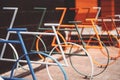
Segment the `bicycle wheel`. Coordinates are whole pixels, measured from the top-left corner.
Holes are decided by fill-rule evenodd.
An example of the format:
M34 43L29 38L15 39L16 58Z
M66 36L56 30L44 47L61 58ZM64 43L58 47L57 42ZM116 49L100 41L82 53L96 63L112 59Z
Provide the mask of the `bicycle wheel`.
M101 35L100 37L103 41L106 46L107 50L109 51L109 64L108 65L110 65L116 62L117 59L120 57L120 48L119 48L119 45L120 45L119 43L119 41L118 39L117 36L111 34L108 32L108 36L105 36L105 39L103 37L104 37L104 36L102 37ZM101 49L101 52L105 57L108 57L108 54L107 54L106 50L103 49ZM92 41L92 37L94 37L92 36L91 39L89 40L90 43ZM103 38L103 39L102 38Z
M4 44L9 46L6 48L8 52L12 53L13 57L12 55L11 60L13 58L14 59L18 59L18 54L14 46L10 43L5 43L4 42L2 43L1 44L2 47ZM2 42L2 40L4 41L5 39L0 38L1 42ZM3 55L5 58L4 54L5 56L5 49ZM10 49L7 49L8 48ZM2 49L1 50L2 52ZM10 57L10 56L9 55L9 57Z
M92 57L94 64L98 65L96 66L95 67L95 72L97 73L94 73L94 76L96 76L104 72L107 68L110 63L109 56L109 52L106 46L103 42L98 40L99 39L94 38L94 36L91 36L86 45L86 49ZM101 43L102 45L102 47L98 44ZM102 55L105 54L106 54L106 56Z
M65 42L67 43L61 43L61 45L65 45L61 47L66 47L65 51L64 49L64 53L67 59L67 57L68 57L70 61L70 63L72 67L75 71L76 72L81 75L87 78L88 78L92 79L94 70L94 68L91 56L90 56L86 50L81 46L77 44L69 42ZM59 53L61 53L59 48L57 44L51 51L52 52L48 55L54 55L56 53L59 55L62 55ZM56 52L55 53L56 48L59 49L59 52ZM58 59L62 59L63 57L62 56ZM83 68L86 67L85 69Z
M106 39L107 40L106 44L108 49L110 53L109 53L111 61L112 60L117 60L120 56L120 44L118 39L116 35L111 35L113 34L107 33L109 34ZM104 54L105 56L107 55L105 54Z
M44 55L46 59L45 60L45 61L40 63L40 64L47 65L47 67L46 67L48 69L48 65L49 67L52 67L53 64L55 66L55 69L57 67L59 68L59 74L61 74L61 75L59 75L59 78L58 78L58 76L57 76L57 79L54 79L57 80L57 79L60 79L60 80L68 80L68 78L66 73L63 67L62 66L56 59L49 55L43 52L34 51L29 53L29 54L25 54L20 57L16 62L14 65L11 71L10 79L12 79L14 75L13 73L14 73L14 69L15 69L16 65L22 57L24 57L24 56L32 55L32 54L41 54L41 55ZM47 69L47 74L48 74L49 79L47 78L47 76L46 76L46 72L44 72L44 69L42 68L42 70L39 71L40 74L40 71L41 71L41 74L40 75L36 75L36 78L39 79L41 78L41 79L45 79L45 80L54 80L49 72ZM54 73L56 72L53 69L54 69L54 68L51 68L53 70ZM52 62L49 61L49 60L52 60ZM49 66L50 64L51 66ZM36 72L36 74L38 73ZM38 69L37 70L38 71ZM54 62L54 63L53 63ZM43 72L42 72L43 71ZM54 74L55 75L55 74ZM57 75L57 74L56 74ZM30 78L30 77L29 78Z
M1 47L3 47L4 45L6 45L6 48L1 48L1 56L2 57L1 60L3 60L3 61L9 61L12 62L18 59L19 58L17 51L15 48L11 43L4 43L4 42L0 44ZM20 63L17 63L17 67L16 68L19 68L21 66ZM1 42L2 42L2 40L5 40L5 39L0 38ZM9 68L10 68L10 65L9 65ZM5 49L3 50L3 49ZM2 51L3 51L3 52ZM8 69L8 68L7 69Z
M38 51L47 52L47 48L44 41L40 36L36 35L37 38L36 43L36 50ZM38 54L39 58L43 60L44 60L44 56L40 54ZM42 49L39 49L39 45L40 45Z

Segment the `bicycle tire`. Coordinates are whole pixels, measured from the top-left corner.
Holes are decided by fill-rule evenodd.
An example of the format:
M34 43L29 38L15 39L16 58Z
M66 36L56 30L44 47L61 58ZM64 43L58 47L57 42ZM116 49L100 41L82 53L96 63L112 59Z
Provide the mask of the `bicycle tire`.
M119 43L119 40L118 40L117 36L109 33L109 35L111 39L111 42L113 42L111 45L110 40L108 40L109 41L109 45L108 45L109 47L108 48L110 50L111 53L109 54L110 55L110 58L111 60L117 60L120 57L120 53L119 52L120 52L120 47L119 46L120 45ZM115 51L118 51L116 53L111 50L115 50ZM106 54L104 54L106 56ZM108 39L108 38L107 38ZM110 48L110 49L109 48Z
M111 34L110 34L111 39L113 39L113 41L111 41L107 38L107 40L108 42L106 47L107 47L108 51L109 51L109 64L108 65L111 65L114 64L119 57L120 57L119 51L120 51L119 47L116 46L117 43L119 45L119 41L117 37ZM102 54L106 57L108 56L108 54L106 52L104 52L104 50L101 49ZM114 51L116 51L117 53L115 53L115 55L113 55ZM111 42L114 42L114 43L111 44ZM94 37L94 35L91 38ZM88 43L89 43L90 41ZM100 36L101 37L101 36ZM115 41L115 42L114 42Z
M64 77L64 80L68 80L67 74L66 73L63 67L62 66L56 59L49 55L43 52L39 52L41 51L37 52L39 51L34 51L27 54L24 54L21 56L19 58L15 63L13 66L12 71L11 69L10 79L12 79L14 75L12 74L14 74L14 70L16 66L16 65L22 57L27 56L33 54L41 54L45 56L46 56L46 59L48 57L54 61L52 62L55 62L61 71ZM54 79L49 79L52 80ZM47 63L46 65L48 65ZM49 75L49 77L50 77L50 76Z
M92 58L95 65L98 65L96 67L97 70L100 70L99 73L96 74L94 74L94 76L100 75L99 74L103 73L107 68L110 63L110 60L109 60L109 52L105 44L102 41L99 41L98 39L93 37L93 38L90 38L95 40L97 40L97 43L99 43L100 42L103 46L102 48L100 47L99 46L97 48L94 48L94 51L91 51L93 45L92 44L90 48L88 48L86 47L86 49L91 54ZM102 54L103 53L103 50L106 52L106 57ZM89 41L87 43L88 46L90 44ZM97 44L98 45L98 44ZM97 53L96 53L97 52ZM101 52L102 52L102 53ZM100 69L99 68L100 68Z
M96 56L98 55L92 54L96 51L91 50L92 48L92 46L89 46L89 48L87 47L90 41L90 39L93 39L91 38L89 39L87 43L85 43L85 41L83 39L81 34L79 33L78 28L79 27L76 27L77 33L78 31L78 36L79 42L82 42L77 44L81 44L83 47L84 48L91 54L93 61L94 64L98 66L95 66L95 71L98 73L94 73L93 77L94 75L94 77L104 72L108 66L109 62L109 53L108 49L107 49L105 44L101 41L99 41L99 40L95 38L94 40L97 40L97 42L102 44L104 48L103 48L106 52L107 56L106 54L107 57L104 57L102 54L103 58L102 56L103 59L99 60L101 59L98 57ZM100 69L96 67L102 67ZM103 64L103 62L104 62L106 63ZM101 48L102 47L98 48L101 49ZM103 60L105 61L101 61L102 60ZM97 52L98 52L98 51L97 50ZM101 55L100 54L100 56L101 56ZM102 68L104 69L101 69ZM101 62L102 62L102 63L101 63Z
M39 45L37 44L41 42L42 46L43 46L43 50L44 52L47 52L47 48L43 40L42 40L42 38L36 35L37 38L37 40L36 40L36 49L37 51L40 51L40 49L38 48ZM40 58L44 60L44 56L42 56L41 54L38 54L39 57ZM41 41L39 42L39 41Z
M61 45L66 44L66 46L63 47L66 47L67 46L67 48L70 47L71 45L74 45L74 47L78 47L78 48L81 48L81 50L79 50L84 52L87 53L88 56L88 58L90 60L90 65L89 66L92 66L90 67L91 69L90 70L87 70L87 72L90 71L90 74L86 74L85 73L78 70L80 69L80 67L78 68L76 68L73 62L72 58L71 58L72 56L76 56L76 55L74 55L73 53L69 52L69 49L68 52L65 52L65 55L69 57L70 63L72 67L79 74L85 77L92 79L93 76L93 73L94 73L94 66L93 65L92 59L91 56L88 54L88 52L82 47L81 46L75 43L67 42L66 43L61 43ZM54 51L58 47L58 45L55 46L51 51L49 55L53 55ZM77 55L77 57L79 57L82 56L83 57L83 56L86 56L86 54L85 55L79 54L79 55ZM85 66L83 62L83 65ZM77 52L77 51L74 51ZM74 59L75 60L76 58ZM67 49L66 49L67 50ZM60 53L60 52L59 52ZM80 58L79 59L80 59ZM80 60L81 61L81 60ZM80 63L79 63L80 64Z
M4 52L4 54L3 54L3 58L8 58L9 59L17 60L19 57L17 50L15 48L11 43L2 43L8 45L9 47L8 47L9 51L7 50L7 53L9 53L10 56L10 53L12 53L12 57L9 56L9 57L5 57L4 55L5 55L6 52ZM20 63L18 63L16 68L19 68L21 66ZM0 38L0 40L5 40L6 39ZM9 48L9 47L11 47Z

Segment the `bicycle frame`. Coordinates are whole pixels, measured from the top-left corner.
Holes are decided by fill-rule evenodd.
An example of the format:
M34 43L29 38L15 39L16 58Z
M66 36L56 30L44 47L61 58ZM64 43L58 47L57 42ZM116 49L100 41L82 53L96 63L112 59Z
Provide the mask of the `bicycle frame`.
M60 18L59 23L60 25L56 28L58 29L56 30L59 30L61 26L59 26L61 25L65 15L67 9L65 8L56 8L56 10L63 10L63 11ZM56 46L56 41L55 43L56 38L54 37L51 45L54 46Z
M15 21L16 15L17 17L18 7L3 7L4 10L11 10L9 11L13 10L14 12L12 16L11 23L10 21L10 25L11 26L7 27L11 29L13 26ZM4 59L6 58L3 59L5 53L4 53L6 49L6 44L5 42L2 48L1 54L0 55L0 59L3 60L11 61L15 61L16 60ZM39 26L41 26L44 16L45 16L46 8L37 7L33 8L38 10L42 9L43 11L43 12L40 22ZM8 40L10 36L11 33L8 31L6 36L5 40ZM18 60L18 55L15 48L11 45L13 44L9 44L15 52L17 58ZM39 28L39 27L38 26L38 28Z
M14 10L14 13L10 24L9 28L12 28L17 14L18 10L18 8L16 7L3 7L3 9L8 10ZM4 58L3 57L6 47L6 43L4 43L4 45L2 49L2 51L0 57L0 58ZM9 39L10 33L8 32L6 37L5 40L8 40Z
M40 19L39 26L38 24L37 31L38 31L42 25L43 20L46 12L47 8L37 7L33 8L36 10L43 10L42 17ZM33 41L31 49L33 49L34 44L35 46L35 42L36 36Z
M62 11L58 24L62 24L62 22L63 20L67 9L64 7L56 7L55 10L58 11ZM47 30L51 31L51 28L43 28L40 26L39 25L38 30ZM58 44L55 42L56 38L54 37L51 45L54 46ZM61 26L59 25L56 30L58 30L59 30ZM43 13L45 14L46 10L45 12L45 9ZM57 32L58 32L59 31L57 31Z
M80 28L93 28L94 31L96 36L97 36L97 39L100 40L100 38L98 34L97 27L96 29L96 24L95 24L97 20L98 16L100 13L101 8L99 7L93 7L93 9L98 9L97 13L96 14L95 18L87 18L88 17L88 12L89 14L90 10L89 8L85 8L83 9L88 9L86 17L87 19L86 20L86 21L90 21L91 24L86 24L82 23L84 24L79 24L77 25L79 29ZM63 29L67 31L68 28L73 30L74 32L73 28L75 28L75 25L67 24L62 24L61 23L60 28L65 28L67 29ZM97 46L93 46L91 47L102 48L102 45L99 41L100 46L99 47ZM55 38L52 43L52 47L53 46L57 45L55 43ZM74 9L77 13L78 11L79 10L74 8ZM86 47L90 47L92 46L88 46ZM71 10L73 10L72 8ZM69 30L68 29L68 31L69 31ZM71 30L70 29L70 31L71 31ZM67 46L68 46L68 45L67 44Z
M56 37L57 39L57 43L60 44L60 43L57 33L56 35L56 31L55 26L59 26L59 24L49 24L45 24L45 26L49 26L47 25L51 26L52 25L53 33L39 32L20 32L21 34L32 35L52 35ZM68 66L67 60L66 60L63 49L62 49L61 45L59 45L61 52L61 53L63 57L64 63L65 61L65 66ZM11 59L6 59L2 58L1 60L8 61L15 61L17 60ZM31 63L39 64L41 62L31 61ZM18 62L22 62L26 63L26 61L25 60L21 60ZM16 32L11 31L10 33L14 33ZM45 62L41 63L44 64L44 63ZM53 62L53 64L54 64L54 63ZM63 65L64 65L64 64L63 63Z
M27 55L28 53L25 46L22 36L22 34L35 35L41 34L44 35L51 35L56 36L60 50L61 50L61 53L63 57L63 59L65 63L66 64L61 64L58 66L68 66L68 64L65 56L62 48L60 44L60 42L58 36L57 37L55 26L59 26L59 24L53 24L55 23L51 24L52 23L48 24L45 24L45 26L52 26L53 32L53 33L38 32L26 32L26 28L15 28L7 29L11 32L9 33L17 33L17 35L19 39L20 40L0 40L0 42L5 43L9 43L20 44L22 47L24 55ZM32 62L34 63L34 61L31 61L30 60L28 56L25 56L26 60L19 60L19 62L25 62L26 61L28 65L33 78L33 80L37 80L35 76L35 74L31 65ZM57 65L57 64L53 62L54 63L50 63L46 62L48 63L44 62L39 63L41 62L38 63L40 64L53 65ZM9 62L10 60L11 62L11 59L6 59L2 58L1 60L5 60L5 61L9 60ZM13 60L12 61L15 61L17 60ZM10 73L13 74L13 73L14 72ZM39 51L38 53L40 53ZM34 51L33 52L34 54ZM67 80L67 77L66 78Z
M19 29L21 28L16 29L18 28L14 29L9 29L9 31L16 31L19 38L19 40L0 40L0 42L6 43L10 43L21 44L23 51L24 54L28 54L28 52L27 51L24 43L22 37L20 33L20 31L26 31L26 29L21 29L23 28ZM34 73L33 69L31 65L30 60L28 56L25 56L26 59L31 73L33 78L33 80L37 80Z

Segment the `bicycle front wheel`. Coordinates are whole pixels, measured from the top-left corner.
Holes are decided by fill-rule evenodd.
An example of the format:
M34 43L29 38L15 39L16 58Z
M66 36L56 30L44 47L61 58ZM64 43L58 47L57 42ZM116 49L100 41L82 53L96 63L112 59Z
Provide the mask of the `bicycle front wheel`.
M31 55L40 54L45 56L45 61L43 62L38 62L43 65L41 66L43 67L40 67L36 69L33 70L37 72L35 73L39 75L34 76L39 80L39 79L50 80L68 80L68 78L66 72L63 67L58 61L58 60L51 56L43 52L34 51L32 52L28 53L30 54L25 54L23 55L17 60L12 69L10 78L12 79L14 75L13 72L14 74L14 70L16 66L20 59L21 59L25 56ZM25 79L29 78L30 80L31 76L28 76L24 78L27 78ZM50 69L51 67L51 71L49 70L48 72L48 67ZM31 74L27 71L25 75L29 73L29 74ZM40 70L38 74L38 72L39 68ZM45 75L48 74L48 76ZM46 68L45 66L46 64ZM47 70L47 74L46 72ZM52 76L53 74L53 78Z
M71 64L71 66L74 70L74 71L83 76L86 78L90 78L90 80L93 76L94 71L94 67L92 59L89 53L81 46L77 44L69 42L65 42L67 43L61 43L60 45L64 48L65 46L66 50L65 48L64 53L66 57L67 58L68 58L70 62L69 64ZM57 44L52 50L51 54L49 55L54 55L55 53L59 55L61 55L61 52L59 47ZM56 51L60 51L59 52L55 52L56 48L58 50ZM65 59L61 56L61 60L62 58L63 60ZM65 70L68 71L70 70Z

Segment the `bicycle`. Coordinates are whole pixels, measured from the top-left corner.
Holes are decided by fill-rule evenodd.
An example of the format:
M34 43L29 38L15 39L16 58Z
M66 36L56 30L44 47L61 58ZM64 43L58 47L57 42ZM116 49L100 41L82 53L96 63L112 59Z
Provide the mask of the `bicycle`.
M58 66L62 72L64 76L64 79L67 80L68 80L67 76L63 68L62 69L62 65L54 58L50 56L45 53L36 51L31 51L33 52L28 53L25 46L21 33L22 31L23 33L28 29L24 28L10 28L12 29L8 29L8 31L16 31L17 35L19 39L17 40L0 40L0 42L5 43L9 43L20 44L23 50L24 55L23 55L16 61L15 59L15 64L14 65L11 73L10 78L3 77L4 79L8 79L12 80L16 79L15 80L19 78L15 78L13 77L14 73L14 70L17 64L17 63L22 61L22 62L24 61L19 59L23 59L21 58L25 56L27 63L29 67L30 71L32 75L33 80L37 80L33 69L31 63L30 59L28 55L31 54L41 54L45 56L46 56L46 61L40 64L52 65L51 64L51 62L50 64L47 60L47 58L49 58L56 62L56 64L57 66L58 64ZM34 32L27 32L27 34L31 34ZM52 80L50 76L49 71L48 74L51 80ZM55 63L53 63L54 66L55 64Z
M60 49L62 48L66 46L67 46L67 49L64 50L64 54L65 52L64 56L65 54L68 58L69 57L71 65L72 65L72 64L71 60L72 62L75 56L77 58L78 57L79 59L81 55L82 58L82 60L84 55L84 58L88 58L86 59L87 61L86 60L87 64L91 65L91 67L89 68L90 70L87 71L89 72L85 72L84 69L82 72L80 68L80 70L78 69L82 66L75 66L78 68L73 67L73 70L74 68L76 72L88 78L92 79L92 74L93 76L94 69L91 56L90 56L86 50L79 45L75 43L67 42L63 43L65 42L62 43L58 42L58 45L54 46L50 53L48 54L51 55L56 55L54 54L62 55L59 53L62 53L62 50ZM46 24L46 26L51 26L49 25L53 26L53 24L49 23L50 24ZM59 40L59 37L56 37L56 40ZM56 52L55 50L59 50L58 49L60 50ZM59 47L61 45L61 48ZM61 57L61 58L65 59L62 57ZM90 68L91 68L93 69L91 70ZM56 34L57 36L57 31Z
M88 63L90 62L91 68L93 67L92 61L89 54L84 50L84 48L81 48L81 46L74 43L66 42L65 43L63 42L63 43L60 42L61 44L59 44L58 42L56 46L53 47L53 49L51 50L52 52L50 53L51 56L53 54L55 55L55 53L61 53L61 51L59 47L59 45L61 45L63 47L63 46L66 46L69 45L68 47L69 47L69 50L68 50L66 52L64 51L65 52L65 55L68 55L68 56L73 57L73 56L78 56L79 58L82 59L82 58L80 58L81 55L82 57L84 56L84 57L87 57L89 61ZM91 72L90 72L91 70L89 70L90 71L85 73L85 71L83 70L81 71L77 67L75 71L77 71L78 73L86 77L91 77L90 73L91 74ZM76 50L75 51L72 51L73 48L72 47L76 47ZM50 24L46 26L52 26L52 24ZM37 42L40 39L43 37L38 38ZM56 52L55 50L58 49L59 51ZM45 52L47 51L49 53L49 51L48 50L45 50ZM56 32L56 35L58 35L58 32ZM83 53L87 53L88 56L86 56L86 54ZM57 40L59 39L56 38ZM72 60L73 58L70 59ZM62 57L60 59L62 59ZM81 65L79 65L80 67ZM37 49L38 50L39 48ZM78 53L77 50L78 50ZM61 54L58 54L61 55ZM56 28L57 29L57 28ZM50 32L50 31L49 31ZM40 43L40 42L39 42ZM38 44L37 44L38 45ZM70 52L69 52L70 51ZM72 51L72 52L71 51ZM76 55L77 54L77 55ZM83 55L82 54L83 54ZM81 60L82 61L82 60ZM86 61L87 62L87 61ZM92 64L92 65L91 65ZM93 69L92 70L93 70Z
M77 42L77 43L81 41L81 42L84 46L85 48L86 46L87 51L89 48L93 48L100 49L101 53L104 54L106 54L107 58L108 59L105 59L103 55L100 56L103 56L104 60L106 60L106 62L104 63L100 63L100 61L95 61L94 59L94 63L100 67L106 67L104 66L108 65L109 59L108 61L109 57L109 53L107 49L106 50L106 45L101 41L98 31L99 33L98 29L99 31L99 28L96 23L97 20L101 9L101 7L93 7L93 9L97 9L98 10L96 14L95 18L87 18L90 11L90 8L85 8L83 9L88 9L87 15L86 16L86 20L82 22L84 23L81 25L76 26L78 25L74 26L77 27L75 26L79 27L76 29L78 35L78 40L74 39L76 40L70 40L70 37L68 41L72 41ZM90 32L92 32L92 31L95 32L94 37L92 35L88 41L82 40L83 29L84 29L85 28L91 28L91 31ZM68 27L66 26L72 27L72 25L60 25L63 26ZM96 45L94 46L93 47L94 44L92 43L97 42L95 44L98 43L97 45L98 45L97 47ZM70 34L71 36L71 31L69 34L69 35L71 38ZM89 22L89 24L86 24L86 22ZM93 53L90 51L89 49L89 53ZM79 40L80 36L81 38L81 40ZM90 36L91 33L89 33ZM78 29L81 28L82 28L82 29Z
M109 62L110 60L109 65L110 65L114 63L115 61L116 63L116 61L119 57L119 51L120 51L119 47L116 47L118 45L119 46L119 41L117 35L115 35L112 33L113 32L109 30L107 24L105 23L110 22L112 21L112 23L114 27L115 30L116 28L115 29L115 24L114 24L113 20L108 17L103 17L105 18L101 18L101 21L100 25L101 23L104 28L104 30L100 31L102 30L98 29L99 34L98 32L100 38L102 39L102 37L104 41L103 42L107 45L107 49L110 51L109 56L109 60L110 58ZM96 36L94 34L93 37L92 35L88 41L88 44L92 42L92 39L90 39ZM103 55L107 56L107 55L103 50ZM107 38L106 37L107 40L104 39L104 34ZM114 53L114 50L118 51L116 52L118 53ZM99 26L99 21L100 21L98 18L98 24ZM118 33L117 30L116 31L116 33Z
M94 44L91 45L91 44L86 43L82 38L83 38L82 35L81 35L78 27L78 24L80 23L80 21L69 21L69 23L73 23L75 25L75 28L78 34L78 40L80 40L82 42L77 44L82 44L82 46L86 49L92 57L93 63L94 63L100 67L104 66L104 68L102 70L100 69L100 71L98 72L98 68L97 68L97 73L94 73L94 75L93 75L94 78L96 76L102 73L107 69L109 63L109 53L107 48L106 45L101 41L95 38L90 38L97 41L98 44L97 45L96 44L94 45ZM96 53L93 52L93 50L91 48L94 48L94 51L95 49L99 49L102 50L103 48L97 47L97 45L100 43L101 43L101 45L104 47L105 50L106 50L106 53L107 53L107 59L104 60L104 61L101 61L101 56L97 57L97 55L95 55ZM104 55L102 59L104 59ZM98 50L97 50L99 52ZM100 54L100 53L99 53ZM100 58L99 57L100 57ZM100 61L99 60L100 60ZM100 62L101 61L101 62ZM103 64L104 63L104 64ZM104 65L105 65L105 66Z
M5 55L4 51L6 51L3 49L7 48L6 46L8 45L6 43L3 43L7 45L1 50L3 50L3 53L1 55L2 59L1 57L0 60L5 61L15 62L15 61L19 59L19 57L17 51L11 43L8 43L12 49L13 50L10 51L13 55L15 57L9 58L11 57L8 58L3 55ZM14 27L13 26L14 21L18 10L18 8L14 7L7 7L3 8L6 9L15 10L13 16L9 29L10 28ZM17 67L18 66L17 68L20 68L18 67L23 68L20 63L20 62L25 63L27 62L25 60L22 60L18 61L17 65L18 63ZM3 40L6 40L9 38L10 34L10 32L8 32L7 37L8 38ZM36 63L36 64L40 62L32 61L30 62L35 63ZM14 51L13 53L11 51ZM40 8L35 8L38 9ZM0 39L2 40L4 39ZM37 55L39 55L38 53ZM41 22L41 21L40 20L40 22ZM50 34L51 34L51 33L50 32ZM43 53L43 55L44 55L44 54ZM44 59L44 61L45 61L45 60ZM50 74L49 75L50 77Z
M89 53L90 54L93 56L92 57L92 59L94 63L98 66L103 68L102 70L100 67L99 71L100 70L98 73L98 67L97 69L97 73L94 73L93 76L94 77L104 72L106 69L109 63L109 53L108 49L107 49L105 44L101 41L95 38L94 41L95 39L98 43L99 45L99 43L104 47L102 48L98 46L99 47L92 45L89 44L89 45L85 42L84 41L82 38L82 36L79 31L79 28L83 25L79 24L82 22L80 21L71 21L69 22L75 25L70 25L72 24L68 25L62 25L60 26L65 26L65 28L70 28L72 32L73 31L77 31L77 33L78 39L77 40L82 43L78 43L77 41L77 44L81 45L79 44L83 44L80 46L84 46L82 47L85 48ZM92 53L93 53L93 49L92 51L91 53L91 51L91 47L92 49L94 48L102 50L103 48L105 50L107 54L107 58L102 55L102 58L105 60L102 61L98 61L101 60L98 56L97 58L97 55L92 55ZM69 45L63 45L63 47L69 47ZM66 29L65 29L66 31L68 30ZM58 49L57 51L59 51ZM70 27L67 27L68 26ZM76 29L73 29L74 28ZM73 66L74 68L74 65Z
M88 41L89 42L85 42L89 45L92 44L98 41L95 40L97 39L101 41L105 43L107 47L107 49L112 53L109 53L109 55L110 60L109 65L113 64L119 57L119 48L115 47L118 46L119 46L119 41L117 37L118 34L119 37L118 32L117 30L116 30L117 35L115 35L111 32L113 31L109 31L107 27L108 27L106 24L106 22L112 22L112 24L114 27L114 29L116 29L116 25L114 21L118 21L115 19L113 20L111 16L108 16L103 18L99 18L99 14L101 9L100 7L93 7L94 9L98 9L97 13L94 20L94 18L91 18L85 19L87 20L85 21L90 21L94 27L96 27L96 29L94 28L95 29L91 30L89 34L91 35ZM106 35L107 33L108 36L107 41L104 39L106 41L102 41L103 36L104 37L104 33ZM108 54L105 52L107 51L101 50L102 52L102 54L106 56L107 58L108 56ZM104 25L104 30L102 30L98 27L100 26L103 27ZM117 52L118 53L113 53L115 52L111 50L116 50ZM88 9L88 13L91 12L90 11L89 7ZM102 47L100 48L102 49L103 46L100 44L98 44ZM83 32L83 28L81 31L81 35ZM92 34L92 32L94 32L95 30L95 33ZM87 18L88 14L87 15L86 18ZM118 17L120 16L118 15L117 15ZM105 64L102 65L105 66ZM95 38L96 38L96 39L92 39Z

